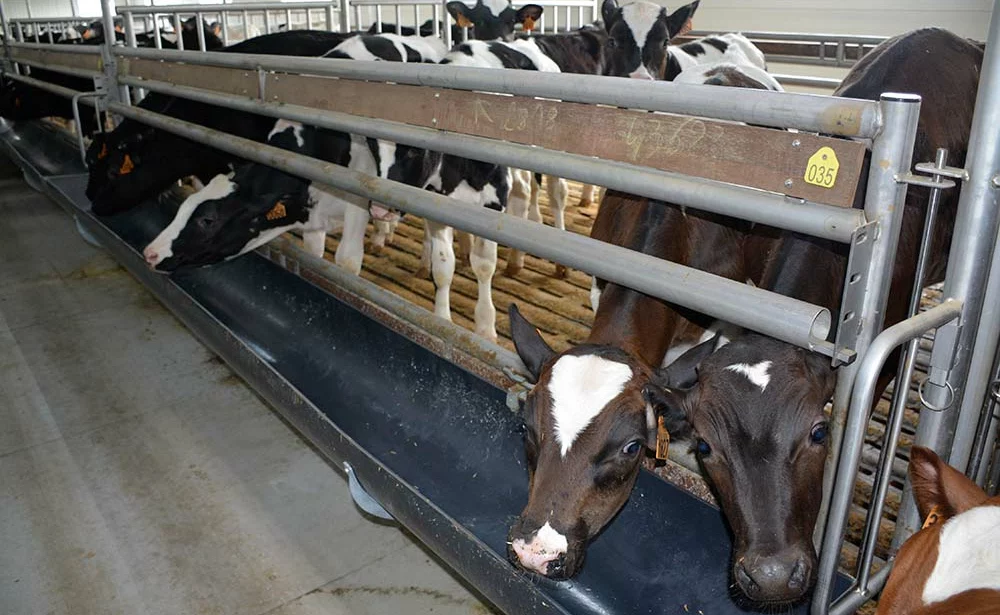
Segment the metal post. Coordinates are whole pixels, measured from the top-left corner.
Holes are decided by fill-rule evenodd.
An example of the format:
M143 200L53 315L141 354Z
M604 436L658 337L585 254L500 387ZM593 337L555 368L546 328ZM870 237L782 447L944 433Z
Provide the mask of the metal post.
M886 433L877 468L865 526L865 533L858 564L858 587L863 594L868 590L871 571L885 499L892 479L892 469L916 361L920 338L914 338L908 345L896 373L894 394L886 428ZM906 318L914 316L919 312L921 298L934 239L934 230L942 189L953 188L955 183L944 179L940 175L934 175L933 182L940 184L941 188L932 188L926 212L918 259ZM936 153L935 166L940 169L947 166L947 150L939 148Z
M914 444L931 448L962 472L967 468L979 414L984 400L990 366L997 347L997 325L995 320L982 332L978 331L987 289L986 283L1000 219L996 179L1000 166L1000 142L994 130L1000 120L1000 1L994 7L981 75L965 167L969 176L961 191L943 295L963 301L962 329L958 329L953 361L948 362L952 349L936 343L932 356L931 380L936 386L926 386L925 397L928 403L949 408L944 412L922 412ZM919 528L919 519L908 484L905 489L897 523L904 525L903 537ZM945 380L935 373L934 366L944 364Z
M126 86L120 85L117 80L117 66L118 60L113 51L116 41L114 22L115 9L114 0L102 0L102 22L105 34L105 39L102 45L101 50L104 77L104 84L109 102L121 102L129 105L129 94Z
M183 38L183 25L179 12L174 12L173 17L176 39L176 49L182 51L185 49Z
M451 49L455 43L452 39L451 30L451 22L450 15L447 9L448 0L442 0L439 6L435 4L434 17L434 23L437 24L438 18L438 13L439 7L443 18L443 36L446 48Z
M340 22L339 27L341 33L346 33L351 31L351 27L350 0L340 0Z
M334 7L332 3L325 6L326 30L331 32L336 31L334 24Z
M250 24L249 11L245 9L242 13L242 17L244 30L244 40L251 38L250 33Z
M197 38L200 51L206 51L207 47L204 29L203 15L200 11L195 14L196 22L196 26Z
M852 322L859 329L855 348L860 358L852 364L841 367L835 391L830 425L831 443L824 474L824 503L817 524L817 537L823 531L820 573L812 609L813 615L823 615L829 603L834 575L839 557L839 534L831 540L831 524L838 525L836 502L832 500L835 485L855 482L855 475L838 475L842 453L841 444L846 451L849 443L844 439L853 384L866 351L881 328L895 261L896 250L905 204L907 185L896 180L896 176L905 174L910 168L920 109L920 96L888 93L880 97L883 114L883 128L872 144L872 158L865 201L865 217L878 228L860 228L858 233L868 232L868 241L875 241L867 270L868 278L861 310ZM830 507L824 530L824 514L828 503Z
M4 33L3 40L4 63L3 64L4 70L9 70L12 68L9 44L9 40L11 36L12 29L8 25L3 1L0 0L0 24Z

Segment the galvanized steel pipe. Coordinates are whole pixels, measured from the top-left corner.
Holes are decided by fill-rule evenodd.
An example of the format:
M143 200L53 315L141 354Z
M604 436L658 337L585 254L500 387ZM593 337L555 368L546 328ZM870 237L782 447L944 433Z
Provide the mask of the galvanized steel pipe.
M586 237L561 231L484 208L469 207L447 197L425 190L374 177L332 164L134 107L111 102L110 110L136 120L251 160L272 166L301 177L327 184L400 209L586 272L608 280L808 349L814 343L825 339L830 330L830 312L824 308Z

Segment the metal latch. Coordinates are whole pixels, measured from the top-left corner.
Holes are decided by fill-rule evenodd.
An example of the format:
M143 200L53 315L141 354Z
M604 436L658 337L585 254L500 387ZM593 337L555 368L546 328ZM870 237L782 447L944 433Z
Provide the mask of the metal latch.
M508 378L516 383L507 390L506 404L509 409L516 414L520 413L522 404L526 401L527 394L533 388L533 384L524 376L508 367L504 367L502 371Z
M348 478L350 493L354 501L359 508L366 513L377 518L389 521L396 521L392 515L376 500L364 489L357 477L350 463L344 462L343 466Z

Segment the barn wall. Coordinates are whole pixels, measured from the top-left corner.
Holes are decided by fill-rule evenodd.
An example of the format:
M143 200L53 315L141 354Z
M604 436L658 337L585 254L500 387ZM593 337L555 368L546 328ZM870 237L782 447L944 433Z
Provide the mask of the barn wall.
M72 0L3 0L4 11L8 17L28 17L30 12L30 17L60 17L72 15L73 11ZM96 13L100 14L100 4L98 0Z
M695 18L695 29L718 31L753 30L824 33L880 35L889 36L925 26L941 26L963 36L981 40L985 38L993 4L991 0L854 0L702 0ZM671 9L681 5L685 0L660 1Z

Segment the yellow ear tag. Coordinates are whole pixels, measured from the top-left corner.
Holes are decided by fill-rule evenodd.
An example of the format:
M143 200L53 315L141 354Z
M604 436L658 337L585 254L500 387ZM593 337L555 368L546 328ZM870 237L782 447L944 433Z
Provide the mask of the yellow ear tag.
M527 32L533 31L535 27L535 20L531 17L525 17L523 21L523 30Z
M839 167L839 163L835 151L829 146L822 147L808 159L806 171L803 178L806 183L824 188L833 188L835 184Z
M265 214L265 218L269 221L277 220L286 217L287 214L285 205L282 201L278 201L272 209Z
M459 14L456 20L458 26L464 28L473 27L473 23L463 14Z
M665 425L665 417L661 416L658 418L656 444L655 445L655 457L659 460L667 460L670 442L670 434Z
M122 163L119 170L120 175L126 175L130 173L134 170L134 165L129 155L126 154Z
M940 512L939 507L936 505L932 507L932 508L923 524L921 529L927 528L937 524L940 520Z
M108 144L104 143L98 155L98 159L100 160L106 158L108 153L107 149L107 145Z

